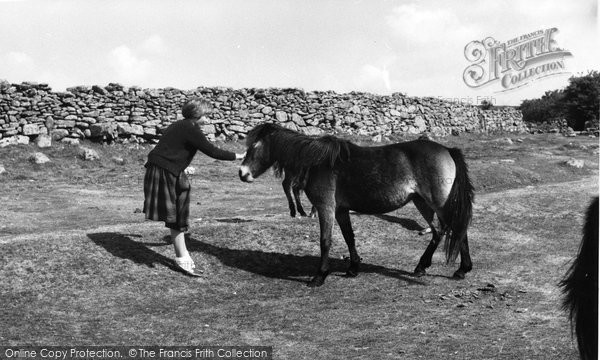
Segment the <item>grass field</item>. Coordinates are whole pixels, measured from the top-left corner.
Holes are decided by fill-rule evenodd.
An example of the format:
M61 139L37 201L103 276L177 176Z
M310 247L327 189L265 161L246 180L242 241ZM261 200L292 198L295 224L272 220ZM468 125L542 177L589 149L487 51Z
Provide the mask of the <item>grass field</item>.
M0 162L7 170L0 178L0 291L0 343L6 345L273 345L275 359L573 359L578 356L565 313L560 308L561 295L557 285L578 248L584 209L592 196L598 194L598 138L567 138L555 135L514 135L499 137L469 135L439 139L444 145L463 147L477 192L473 222L469 235L474 268L462 282L449 279L458 264L445 265L441 250L425 277L415 278L410 275L431 237L417 235L424 224L413 205L381 216L351 215L363 266L358 278L344 278L347 250L339 229L335 229L332 253L333 273L322 288L310 289L305 284L316 269L319 260L318 223L313 219L290 219L280 181L267 173L250 185L237 179L237 162L220 162L198 154L193 164L198 170L192 181L191 229L187 243L193 258L205 271L203 278L191 278L173 270L171 246L163 240L168 231L159 223L145 222L141 213L143 166L149 146L84 144L100 152L101 160L87 161L77 158L77 148L59 145L43 150L53 161L40 166L27 162L28 155L39 150L32 145L0 148ZM562 164L570 158L584 159L586 165L580 170ZM243 151L242 143L220 144L230 150ZM119 156L125 163L112 160Z

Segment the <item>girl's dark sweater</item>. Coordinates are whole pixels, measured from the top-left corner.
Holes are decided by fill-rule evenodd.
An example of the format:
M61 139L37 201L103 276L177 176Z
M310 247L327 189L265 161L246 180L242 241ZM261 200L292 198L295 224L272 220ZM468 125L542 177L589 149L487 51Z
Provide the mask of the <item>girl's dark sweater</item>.
M200 126L195 120L184 119L175 122L167 127L154 149L149 152L146 167L150 164L158 166L168 171L177 176L186 168L188 167L197 151L198 150L213 158L221 160L235 160L236 156L235 153L220 149L210 143L203 133Z

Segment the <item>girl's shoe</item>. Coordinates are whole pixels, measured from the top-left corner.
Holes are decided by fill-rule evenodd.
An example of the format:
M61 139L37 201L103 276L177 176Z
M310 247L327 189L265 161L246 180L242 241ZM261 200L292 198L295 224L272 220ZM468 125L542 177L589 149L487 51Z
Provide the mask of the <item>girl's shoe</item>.
M191 276L197 276L195 277L201 276L201 275L195 272L195 265L193 260L188 256L184 256L186 257L176 257L175 259L175 263L178 268L187 274ZM199 272L202 273L201 269Z

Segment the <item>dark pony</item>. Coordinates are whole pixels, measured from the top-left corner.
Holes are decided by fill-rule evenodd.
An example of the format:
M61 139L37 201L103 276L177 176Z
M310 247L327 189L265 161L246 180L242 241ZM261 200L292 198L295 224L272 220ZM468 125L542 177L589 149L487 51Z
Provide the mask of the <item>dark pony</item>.
M564 295L563 308L569 312L572 328L577 338L579 352L581 359L597 359L598 351L598 249L599 235L598 231L599 221L599 199L597 196L588 207L583 232L583 236L577 256L560 284L562 286Z
M318 212L320 228L321 261L317 273L310 282L310 286L321 286L329 273L329 255L334 219L338 223L350 253L350 265L347 276L357 276L361 260L357 253L349 214L350 210L366 214L378 214L393 211L412 201L432 229L432 239L415 269L415 274L424 276L426 268L430 266L433 254L443 238L447 262L452 262L461 254L461 264L454 277L463 278L472 268L468 245L467 230L472 217L473 189L462 152L458 149L450 149L431 141L421 140L374 147L362 147L334 136L310 137L274 124L261 124L250 131L247 138L247 153L238 173L242 181L251 182L272 166L306 176L304 187L305 193Z

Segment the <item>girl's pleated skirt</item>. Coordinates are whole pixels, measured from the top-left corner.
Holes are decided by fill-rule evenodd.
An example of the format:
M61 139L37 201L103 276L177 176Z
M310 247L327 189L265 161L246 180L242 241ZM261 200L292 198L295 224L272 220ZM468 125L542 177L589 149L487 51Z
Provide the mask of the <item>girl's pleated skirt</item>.
M157 221L164 221L166 227L183 232L188 230L190 195L190 183L184 171L177 176L162 168L151 164L147 164L144 182L144 192L145 198L143 210L147 219Z

